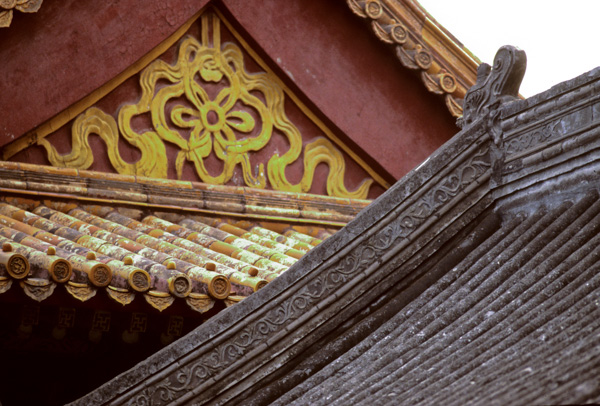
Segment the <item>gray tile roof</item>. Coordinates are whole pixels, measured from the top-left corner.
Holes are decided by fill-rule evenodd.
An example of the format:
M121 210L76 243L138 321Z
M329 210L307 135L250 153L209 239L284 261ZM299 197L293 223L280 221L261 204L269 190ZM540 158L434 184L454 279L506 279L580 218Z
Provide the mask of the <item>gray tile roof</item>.
M466 96L463 130L363 211L338 233L321 243L269 285L148 359L74 403L78 405L101 404L231 404L374 405L552 404L600 402L600 249L600 129L599 69L552 88L528 101L517 101L517 91L524 69L524 53L512 47L501 47L493 67L481 67L478 82Z
M276 404L346 405L351 404L433 404L456 405L556 404L600 402L600 388L597 377L600 370L600 349L597 345L600 325L600 202L596 191L575 202L567 201L553 209L542 207L530 215L519 213L509 217L499 229L451 270L388 321L353 348L278 400Z

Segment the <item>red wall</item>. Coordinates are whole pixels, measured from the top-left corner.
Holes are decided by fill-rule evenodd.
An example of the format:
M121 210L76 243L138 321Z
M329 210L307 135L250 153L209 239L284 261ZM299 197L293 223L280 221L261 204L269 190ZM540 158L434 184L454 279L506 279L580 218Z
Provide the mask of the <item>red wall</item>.
M240 23L237 29L248 33L264 57L273 61L273 66L289 79L288 86L305 94L306 103L319 109L324 120L343 138L347 136L349 144L355 144L366 153L365 158L397 179L421 162L457 131L454 122L441 99L428 92L415 73L401 66L392 49L379 41L364 21L351 13L344 1L282 0L224 0L225 9ZM146 0L142 2L133 0L85 2L72 0L46 0L37 14L16 14L11 27L0 31L0 106L3 112L0 124L0 146L7 143L50 118L112 78L163 40L205 4L208 0Z

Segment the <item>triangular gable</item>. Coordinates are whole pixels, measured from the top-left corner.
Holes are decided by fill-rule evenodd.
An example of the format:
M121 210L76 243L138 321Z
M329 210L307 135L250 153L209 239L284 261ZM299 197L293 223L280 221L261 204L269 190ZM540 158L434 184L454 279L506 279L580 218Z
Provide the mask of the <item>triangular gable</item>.
M157 48L153 60L138 73L139 65L133 66L116 81L110 82L84 104L58 115L49 126L36 132L36 142L45 148L45 157L52 166L107 171L158 178L197 180L210 184L232 184L285 191L321 193L340 197L363 198L376 196L389 186L388 182L368 165L354 150L346 145L284 83L215 8L208 8L195 15L177 34L180 38L166 40L173 44L164 53L165 44ZM27 144L26 139L13 147L10 153L14 154ZM103 142L94 141L93 134L99 135ZM327 165L327 170L318 168L320 164ZM66 122L75 115L71 125ZM57 122L63 125L55 131Z

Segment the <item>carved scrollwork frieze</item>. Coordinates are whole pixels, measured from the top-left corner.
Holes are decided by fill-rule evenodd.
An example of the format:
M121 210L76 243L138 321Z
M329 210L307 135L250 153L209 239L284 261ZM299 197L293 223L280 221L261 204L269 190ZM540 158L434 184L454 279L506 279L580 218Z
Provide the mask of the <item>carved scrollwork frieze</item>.
M249 323L236 332L213 340L198 357L185 364L180 365L154 381L150 380L127 400L129 405L154 404L164 404L184 396L189 401L189 393L192 389L201 392L209 380L227 379L223 371L231 368L246 355L261 348L268 348L273 337L290 327L312 322L325 303L331 303L335 295L350 291L356 282L368 280L368 273L377 272L381 268L372 266L381 262L390 252L400 250L399 240L409 240L425 223L468 189L488 175L491 168L490 141L486 140L465 150L457 160L443 168L438 176L424 186L403 204L404 209L392 211L377 223L372 233L364 233L335 257L308 274L303 285L299 280L295 293L274 305L264 304L263 313L256 321ZM339 303L337 298L333 303Z
M504 140L504 147L507 155L514 155L544 143L561 133L556 129L560 124L563 118L559 118L526 132Z

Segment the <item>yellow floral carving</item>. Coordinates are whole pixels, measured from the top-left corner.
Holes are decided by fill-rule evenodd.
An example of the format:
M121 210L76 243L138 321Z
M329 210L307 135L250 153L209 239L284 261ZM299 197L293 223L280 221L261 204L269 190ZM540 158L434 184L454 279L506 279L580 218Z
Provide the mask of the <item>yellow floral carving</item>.
M177 62L172 66L161 60L154 61L142 71L140 79L142 94L137 104L123 106L118 112L118 121L93 106L77 117L72 127L73 148L71 153L61 156L46 138L38 141L45 147L52 165L88 169L93 162L93 152L88 142L89 134L98 134L107 145L110 162L118 173L166 178L168 166L164 142L174 144L180 149L174 164L180 179L185 161L192 162L201 181L212 184L224 184L230 181L237 165L241 166L245 184L252 187L263 188L269 183L272 189L307 193L311 187L316 167L320 162L328 165L327 191L329 195L356 198L366 198L372 179L367 179L354 191L348 191L344 184L345 163L342 154L328 139L320 138L304 146L304 174L299 184L292 184L286 179L285 169L299 158L303 148L301 134L286 116L284 110L284 92L270 72L249 74L245 71L242 51L234 43L220 44L220 21L214 14L204 14L202 18L202 42L188 36L181 40ZM281 155L275 154L268 160L266 172L264 162L253 170L249 153L261 150L271 139L275 129L289 141L289 149ZM141 151L140 161L128 163L121 158L118 149L119 136ZM139 134L131 126L132 118L147 113L152 121L152 130ZM222 172L214 177L205 166L205 160L212 152L224 163ZM225 85L212 98L208 90L211 83ZM212 44L209 43L209 19L212 15ZM189 132L189 138L182 137L182 132Z

